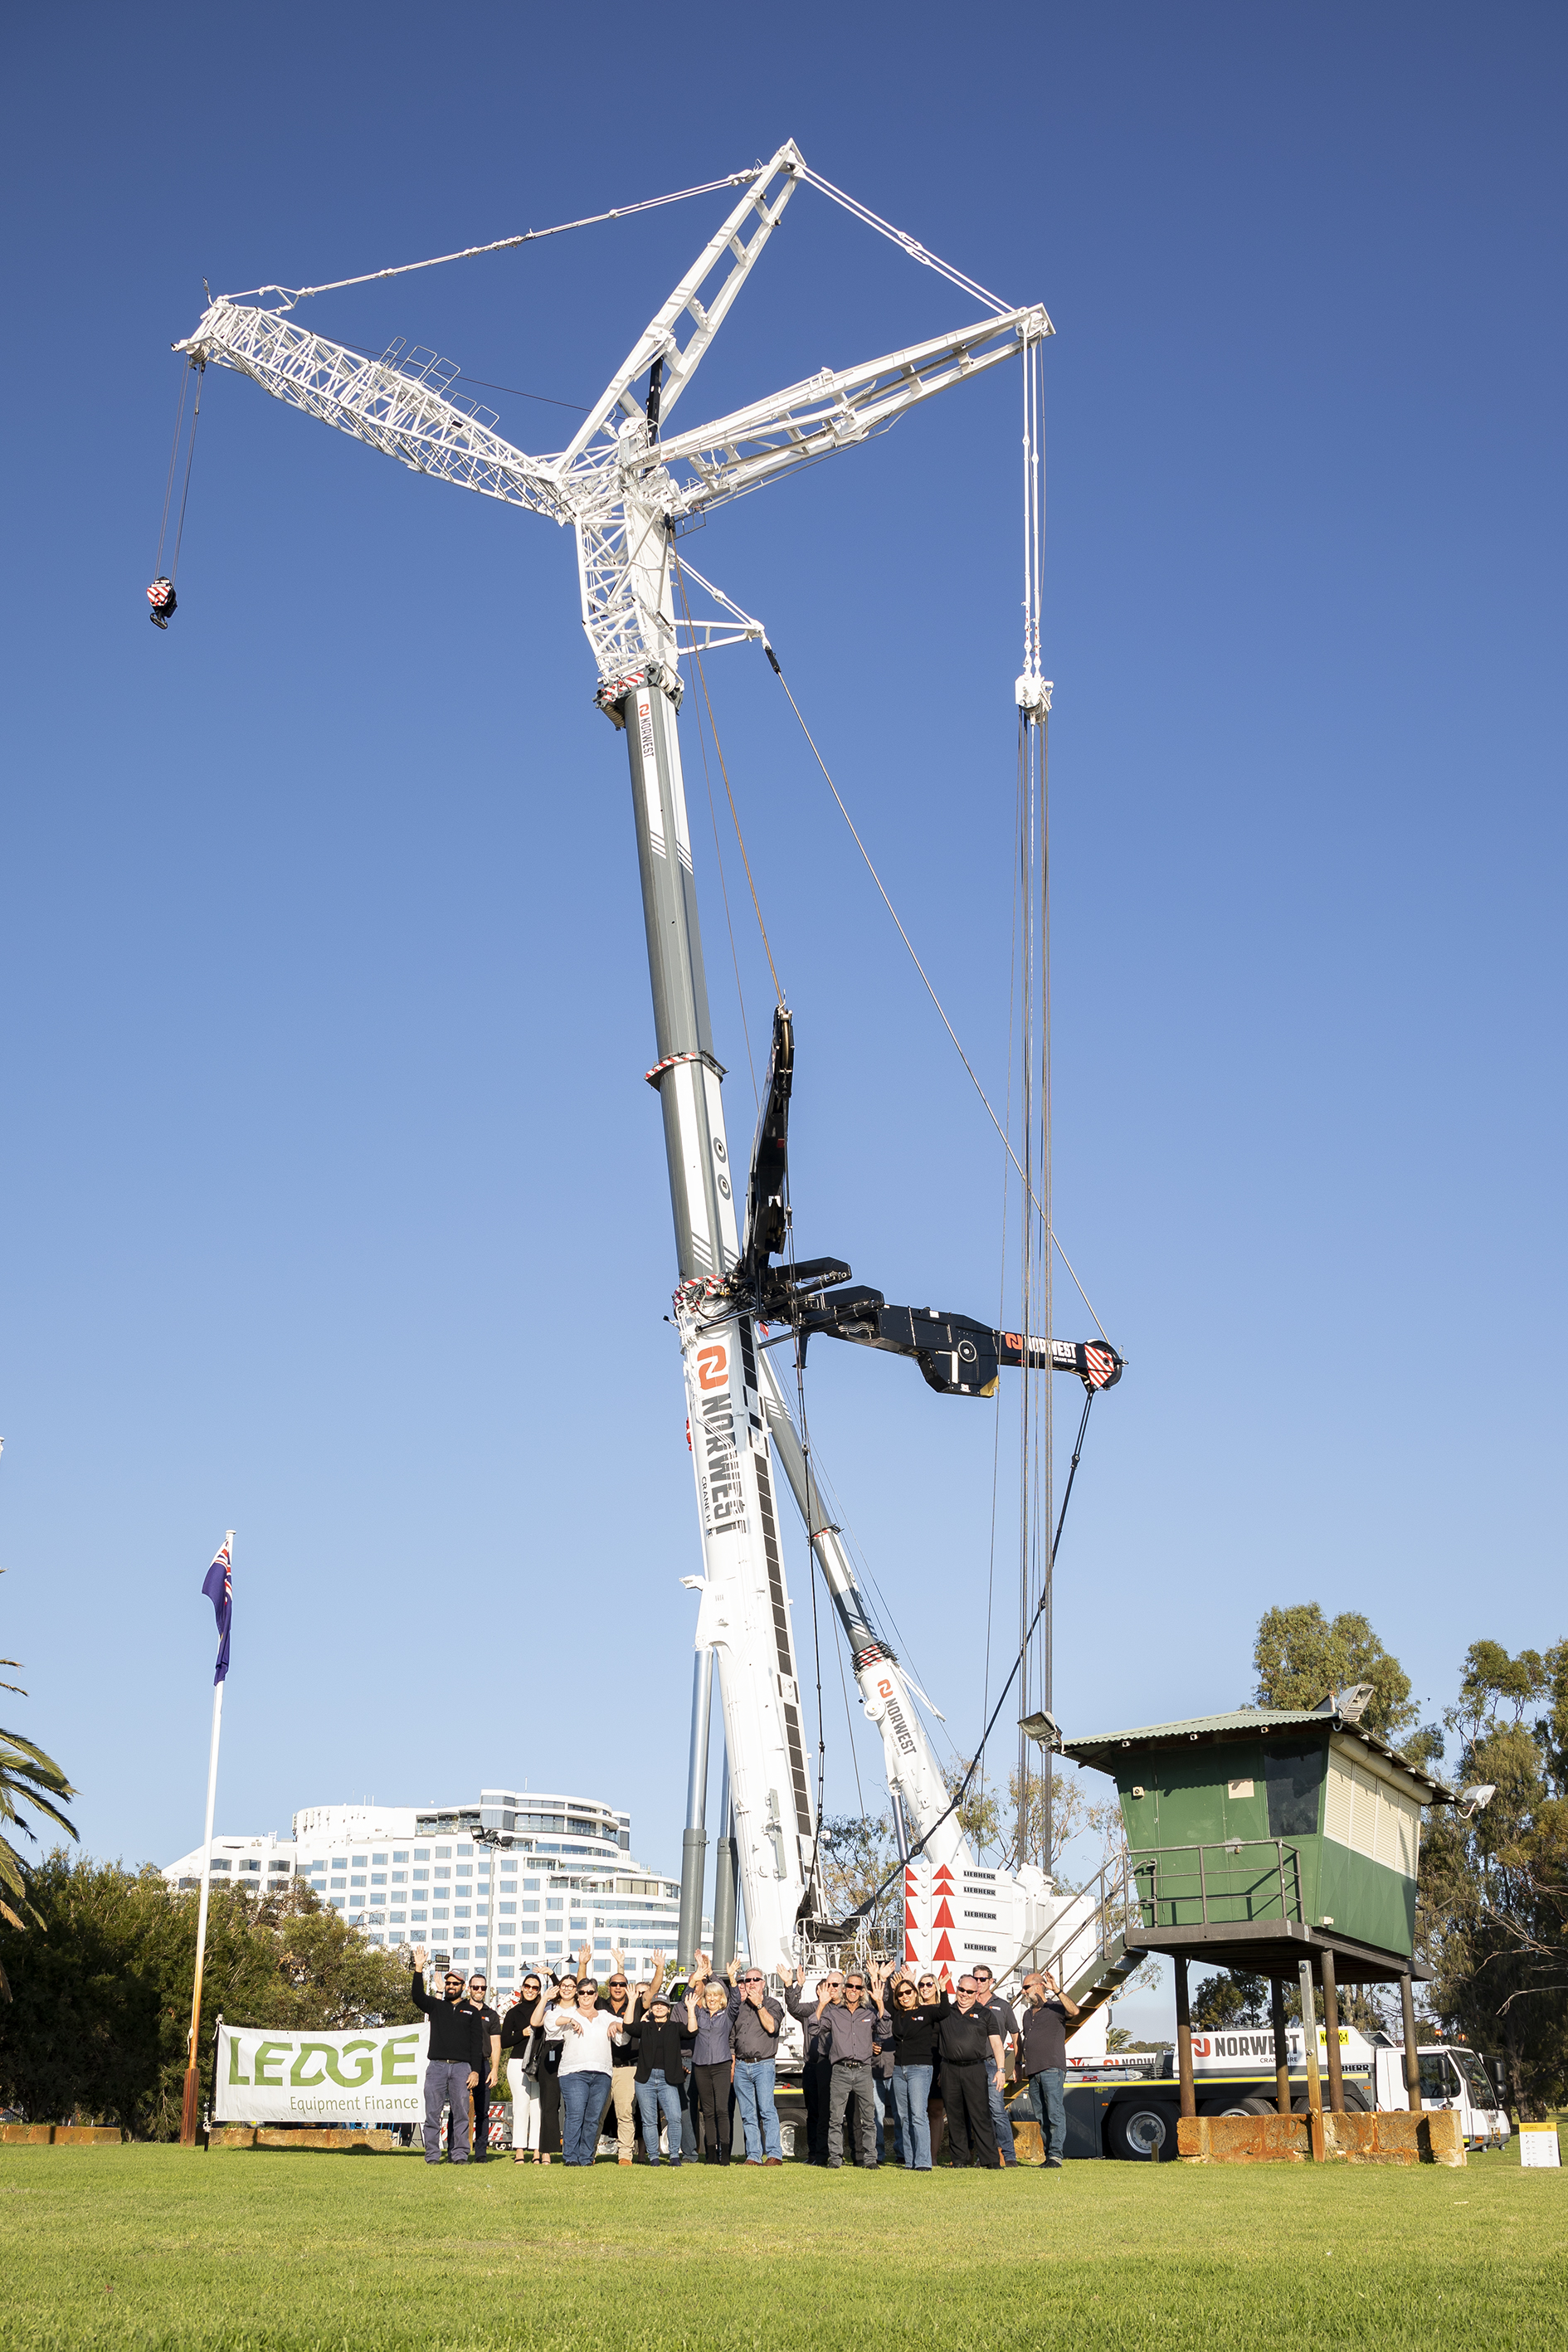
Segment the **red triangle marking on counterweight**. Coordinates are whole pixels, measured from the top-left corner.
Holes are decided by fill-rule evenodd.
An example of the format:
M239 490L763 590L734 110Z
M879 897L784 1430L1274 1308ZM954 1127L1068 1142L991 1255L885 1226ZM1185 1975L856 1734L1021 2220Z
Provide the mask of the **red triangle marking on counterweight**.
M949 1938L944 1934L932 1955L933 1962L951 1962L954 1956Z
M943 1900L932 1921L933 1928L952 1928L955 1925L948 1904Z
M905 1927L908 1931L919 1932L920 1924L916 1917L913 1909L906 1904L906 1911Z
M913 1937L906 1936L904 1957L906 1963L917 1963L919 1958Z
M953 1874L947 1865L942 1865L933 1874L935 1880L946 1880L951 1884Z

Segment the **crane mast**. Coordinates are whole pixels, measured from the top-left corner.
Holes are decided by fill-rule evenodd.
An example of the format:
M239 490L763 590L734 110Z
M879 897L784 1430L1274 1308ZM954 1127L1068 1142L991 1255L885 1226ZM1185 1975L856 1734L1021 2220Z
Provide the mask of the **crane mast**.
M969 328L843 371L826 370L686 435L669 434L667 422L803 176L822 187L790 141L752 173L740 201L643 332L565 452L534 458L500 437L493 412L452 396L454 364L396 343L377 360L313 334L280 310L219 297L177 351L245 373L274 395L425 472L574 528L584 624L598 672L597 703L626 737L654 1013L655 1061L646 1076L660 1097L679 1276L675 1298L700 1540L692 1720L682 1872L680 1958L693 1957L702 1921L710 1690L718 1676L726 1762L723 1837L733 1842L752 1958L773 1969L789 1961L824 1924L814 1874L818 1832L808 1774L799 1670L773 1479L776 1457L848 1642L864 1710L880 1735L901 1854L923 1843L925 1866L978 1875L902 1666L875 1623L836 1528L826 1522L801 1438L758 1328L763 1297L738 1213L751 1174L736 1169L726 1131L704 969L679 730L682 654L763 635L760 625L685 565L711 606L676 623L671 551L678 524L879 432L929 397L1023 352L1054 330L1041 307L1004 310ZM879 1293L843 1292L808 1302L799 1328L918 1357L929 1383L947 1393L990 1393L999 1361L1075 1370L1093 1386L1120 1377L1113 1349L1090 1377L1083 1350L883 1307ZM1010 1948L1047 1927L1048 1882L1027 1869L1006 1878ZM962 1370L975 1360L974 1334L990 1384Z

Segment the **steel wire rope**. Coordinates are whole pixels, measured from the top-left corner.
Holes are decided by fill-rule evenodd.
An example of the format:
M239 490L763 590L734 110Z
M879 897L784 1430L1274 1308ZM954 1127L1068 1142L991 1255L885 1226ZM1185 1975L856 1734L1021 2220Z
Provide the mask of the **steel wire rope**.
M220 298L232 302L274 292L289 297L281 310L290 310L299 301L321 294L511 249L578 228L626 217L729 187L743 185L761 177L766 167L757 165L701 184L537 230L532 230L405 265L391 266L336 281L295 289L273 283Z
M154 579L163 578L163 560L173 486L176 467L190 375L195 372L188 362L181 373L175 427L171 446L171 454L154 569Z
M763 647L784 689L815 759L932 1003L979 1098L1010 1160L1022 1179L1025 1171L899 916L799 709L772 644L764 640ZM1109 1343L1109 1335L1059 1240L1047 1223L1047 1230L1102 1338ZM1031 1188L1028 1194L1037 1212L1039 1205Z
M186 463L176 533L175 546L168 577L172 587L177 584L177 574L189 489L196 429L198 425L205 363L197 362L197 384L187 446Z
M692 656L707 709L709 726L724 783L753 904L754 912L779 1006L784 1009L787 1001L777 973L728 772L715 723L700 650L696 646L682 569L675 542L671 539L668 546L681 595L682 609L692 643Z
M956 1811L968 1791L992 1731L1023 1662L1022 1647L990 1718L986 1722L976 1754L949 1805L910 1849L910 1853L850 1916L862 1919L908 1864L916 1858L944 1822ZM1053 1567L1079 1465L1095 1391L1087 1394L1068 1480L1051 1548L1051 1559Z
M712 793L700 710L697 711L697 732L704 775L730 945L741 1021L755 1107L760 1110L760 1098L739 964L725 871ZM682 583L683 605L686 597Z

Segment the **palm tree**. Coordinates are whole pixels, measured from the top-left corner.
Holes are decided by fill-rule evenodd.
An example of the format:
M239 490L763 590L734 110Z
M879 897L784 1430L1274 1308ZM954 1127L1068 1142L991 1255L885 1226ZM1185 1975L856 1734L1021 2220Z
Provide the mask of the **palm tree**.
M59 1767L43 1749L16 1733L0 1727L0 1822L5 1826L0 1830L0 1918L24 1932L29 1921L42 1928L43 1921L27 1896L27 1864L5 1831L14 1826L37 1844L37 1835L17 1804L27 1804L77 1839L79 1832L54 1800L68 1798L77 1793ZM0 1965L0 1998L10 1999L10 1988ZM0 1688L26 1697L21 1686L3 1683ZM16 1667L20 1662L0 1658L0 1665Z

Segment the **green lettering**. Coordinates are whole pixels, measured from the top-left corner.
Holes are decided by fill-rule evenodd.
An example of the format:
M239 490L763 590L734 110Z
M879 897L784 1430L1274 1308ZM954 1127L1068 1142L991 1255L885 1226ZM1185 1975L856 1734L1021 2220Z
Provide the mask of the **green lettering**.
M249 2086L249 2077L238 2071L242 2046L237 2033L231 2033L229 2037L229 2049L230 2063L226 2080L229 2084Z
M253 2059L255 2085L258 2087L284 2087L281 2075L265 2071L275 2063L279 2064L293 2047L291 2041L266 2041L258 2044Z
M352 2042L343 2045L341 2052L334 2051L327 2059L328 2071L332 2080L341 2086L349 2089L361 2087L374 2080L375 2042L368 2040ZM352 2074L344 2074L341 2063L348 2059L351 2053L365 2053L355 2060L357 2071Z
M331 2045L321 2042L302 2041L289 2077L290 2085L298 2087L313 2087L321 2085L327 2077L322 2070L310 2075L303 2072L308 2057L320 2055L330 2065L335 2054Z
M383 2086L416 2087L416 2079L413 2070L417 2053L413 2046L418 2039L417 2029L408 2033L390 2037L384 2042L382 2048L381 2083ZM409 2068L407 2072L397 2071L402 2067Z

